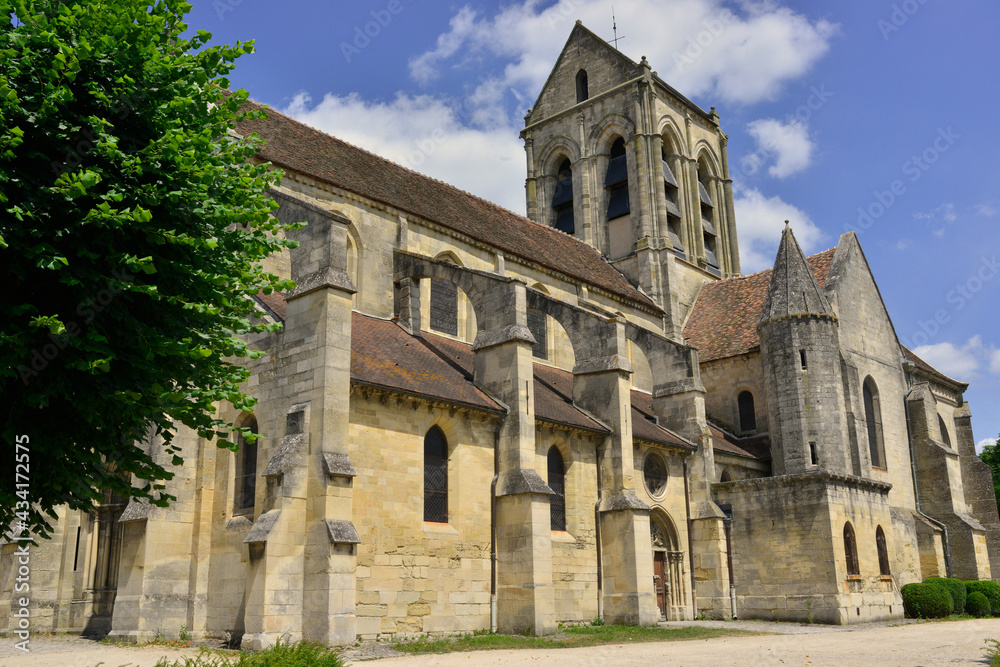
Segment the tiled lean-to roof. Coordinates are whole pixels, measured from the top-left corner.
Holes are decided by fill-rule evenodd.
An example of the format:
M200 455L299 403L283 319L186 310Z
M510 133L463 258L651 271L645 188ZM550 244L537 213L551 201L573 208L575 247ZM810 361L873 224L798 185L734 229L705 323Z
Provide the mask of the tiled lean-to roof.
M688 343L698 349L700 362L716 360L749 352L759 348L760 343L756 328L763 308L772 273L769 269L757 273L706 283L701 290L684 330L684 336ZM825 282L835 250L832 248L805 259L822 287Z
M946 375L934 368L908 348L900 345L903 354L906 359L914 363L917 369L931 376L948 384L954 385L960 392L964 392L968 387L968 383L961 382Z
M592 247L562 232L535 223L497 205L442 182L423 175L314 129L272 109L250 102L247 107L266 111L268 119L246 120L237 125L237 131L245 136L255 132L267 142L260 152L261 158L285 169L299 173L441 225L496 248L504 253L541 265L573 279L602 289L626 301L660 313L661 309L632 285Z

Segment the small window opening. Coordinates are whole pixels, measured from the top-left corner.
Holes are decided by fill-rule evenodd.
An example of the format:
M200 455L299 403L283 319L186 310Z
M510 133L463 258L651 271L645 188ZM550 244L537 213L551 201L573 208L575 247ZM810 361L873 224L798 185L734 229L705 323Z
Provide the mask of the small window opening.
M448 461L447 442L444 434L439 427L434 426L427 433L424 440L424 522L448 523Z
M628 170L624 139L620 137L611 145L610 158L605 182L608 198L607 220L611 220L626 215L630 213L630 207L628 187Z
M565 466L561 454L556 446L552 446L549 450L547 460L548 484L554 493L550 498L550 518L551 530L558 531L566 531L565 482Z
M455 336L458 334L458 293L457 286L449 280L443 279L430 279L430 328L435 331Z
M572 235L575 231L575 226L573 204L572 168L569 159L564 159L558 170L557 181L551 204L554 214L556 229Z
M876 542L880 571L881 576L891 576L889 560L886 541L884 532L881 526L878 526L876 530Z
M800 368L803 370L807 370L807 363L806 352L803 348L799 350L800 362Z
M238 448L236 463L236 468L234 502L234 514L241 515L250 515L254 514L257 464L257 440L250 441L241 435L237 440ZM255 417L251 416L241 425L249 430L254 435L258 435L258 424Z
M811 464L815 466L819 464L819 459L818 454L817 447L815 442L809 442L810 456L811 460Z
M81 533L81 528L79 525L76 532L76 543L74 559L73 571L78 571L79 552Z
M848 576L856 575L860 575L860 571L856 545L855 531L849 521L845 525L843 534L847 569Z
M587 73L583 68L577 73L576 80L577 103L581 103L589 98L589 94L588 77Z
M754 399L752 393L748 391L743 391L738 396L738 406L741 432L755 431L757 427L756 424Z
M532 353L535 358L547 360L547 327L546 316L544 312L533 309L527 309L527 323L529 330L536 341L532 348Z

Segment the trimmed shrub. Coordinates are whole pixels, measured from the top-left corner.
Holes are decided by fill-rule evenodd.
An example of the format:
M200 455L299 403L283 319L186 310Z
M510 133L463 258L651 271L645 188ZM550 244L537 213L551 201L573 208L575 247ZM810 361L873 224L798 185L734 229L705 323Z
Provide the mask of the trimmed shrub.
M947 589L952 596L954 607L953 613L957 614L961 614L965 613L967 593L966 582L959 579L949 578L932 577L925 579L923 583L935 583Z
M990 604L991 614L995 616L1000 616L1000 585L996 582L987 580L981 581L966 581L967 593L980 592L986 597Z
M991 610L989 600L980 592L976 591L969 594L966 601L966 613L973 616L980 618L990 615Z
M912 618L941 618L946 617L952 613L954 608L954 603L951 595L947 589L936 583L914 583L905 585L901 589L904 606L905 616Z

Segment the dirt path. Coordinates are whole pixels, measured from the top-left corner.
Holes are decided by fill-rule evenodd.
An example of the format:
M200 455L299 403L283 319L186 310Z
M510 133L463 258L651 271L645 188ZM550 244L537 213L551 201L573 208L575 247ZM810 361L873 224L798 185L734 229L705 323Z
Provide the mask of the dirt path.
M757 622L717 623L722 627L781 633L769 636L723 638L695 641L537 651L531 650L477 652L388 658L374 662L375 667L521 666L535 664L557 667L607 667L617 665L749 666L766 665L797 665L821 667L874 666L985 665L984 651L986 638L1000 639L1000 619L915 623L899 626L872 625L857 627L838 627ZM76 637L34 637L30 655L17 651L12 639L0 639L0 667L105 667L153 667L161 656L172 659L197 656L197 649L177 649L161 646L126 647L103 644ZM714 626L713 622L698 622L699 626Z

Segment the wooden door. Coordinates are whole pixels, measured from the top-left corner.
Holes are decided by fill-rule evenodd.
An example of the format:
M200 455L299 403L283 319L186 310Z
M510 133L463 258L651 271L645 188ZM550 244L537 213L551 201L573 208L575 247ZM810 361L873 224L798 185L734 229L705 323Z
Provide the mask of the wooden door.
M667 607L668 603L667 586L666 553L662 551L654 551L654 585L656 593L657 605L660 611L661 619L668 620Z

